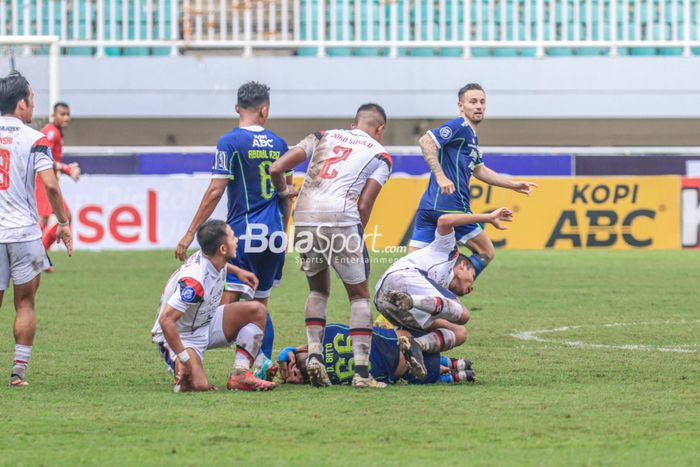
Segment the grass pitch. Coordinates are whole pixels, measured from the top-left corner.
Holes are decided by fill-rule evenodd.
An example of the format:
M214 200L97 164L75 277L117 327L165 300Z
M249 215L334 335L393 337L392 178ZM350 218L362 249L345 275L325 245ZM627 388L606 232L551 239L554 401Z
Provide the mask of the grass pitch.
M449 354L472 358L480 382L473 385L395 386L380 392L338 387L323 390L285 385L270 393L238 393L173 394L168 376L149 335L162 286L178 264L170 252L78 253L69 260L62 252L53 254L57 272L43 277L38 300L38 331L26 388L6 388L13 348L11 294L6 294L0 317L0 465L145 465L326 464L615 465L700 465L700 252L501 252L478 283L474 294L462 300L473 311L468 344ZM277 330L275 349L304 342L303 311L307 285L293 258L289 257L283 286L274 290L270 308ZM207 352L205 365L212 382L224 388L234 354L230 349ZM329 321L348 322L348 305L340 284L335 283L329 306ZM387 265L373 265L374 281Z

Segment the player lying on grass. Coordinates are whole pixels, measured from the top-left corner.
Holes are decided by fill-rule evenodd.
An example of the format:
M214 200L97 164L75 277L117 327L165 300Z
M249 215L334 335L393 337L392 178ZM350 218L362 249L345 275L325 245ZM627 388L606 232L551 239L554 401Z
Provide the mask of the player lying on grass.
M506 208L499 208L488 214L444 214L438 220L434 240L426 247L408 254L394 263L378 281L375 290L375 304L379 312L396 327L428 332L415 340L424 352L435 353L451 349L464 343L467 337L465 325L470 317L468 309L461 304L457 297L472 292L475 274L473 265L466 256L459 253L455 236L455 227L475 223L489 223L502 230L506 228L500 223L512 221L512 212Z
M411 344L411 334L407 331L374 327L370 356L370 373L378 381L393 384L402 378L413 384L430 384L445 381L475 381L475 375L468 360L454 359L441 360L440 354L423 354ZM323 342L323 359L329 379L333 385L351 384L354 372L353 365L352 339L348 325L334 323L325 325ZM279 354L278 363L283 382L291 384L301 384L310 382L306 364L309 348L305 345L300 347L287 347ZM415 376L419 371L422 375Z
M275 387L274 383L256 378L250 370L261 346L267 313L265 306L258 301L238 302L220 306L227 271L237 275L242 282L248 284L253 290L257 288L258 281L254 274L226 262L236 255L237 239L229 226L222 220L209 220L198 227L196 234L201 250L193 254L169 279L162 295L157 318L152 331L152 341L156 343L169 370L174 376L175 391L203 391L217 389L209 383L203 367L204 352L209 349L228 346L236 341L236 354L232 373L227 383L228 389L254 390L269 390Z

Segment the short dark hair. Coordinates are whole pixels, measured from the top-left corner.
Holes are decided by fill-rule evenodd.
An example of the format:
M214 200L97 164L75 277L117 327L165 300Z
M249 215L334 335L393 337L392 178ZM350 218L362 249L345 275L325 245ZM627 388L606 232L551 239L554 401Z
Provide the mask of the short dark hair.
M377 115L381 117L381 122L377 122L380 124L386 124L387 120L387 116L385 111L381 105L374 103L365 103L360 106L357 110L355 120L357 122L361 113L366 112L373 112L377 114Z
M60 102L56 102L53 107L53 112L57 112L55 111L60 107L64 107L68 109L70 109L69 105L66 103L62 101L58 101Z
M465 255L461 253L460 253L456 261L455 266L458 266L462 264L460 263L466 263L467 269L475 269L473 264L469 258Z
M473 90L478 90L484 92L486 92L485 91L481 85L477 83L469 83L461 88L458 92L458 99L461 100L461 99L466 92Z
M15 112L19 101L28 99L29 95L29 84L25 77L18 71L12 71L9 75L4 78L0 79L0 114L10 114Z
M200 225L197 230L196 237L202 252L209 257L215 255L219 247L224 243L227 236L226 222L216 219L209 219Z
M269 96L270 89L267 85L253 81L249 81L240 86L237 92L237 103L240 108L246 109L257 108L264 104L269 103L270 99L270 94Z

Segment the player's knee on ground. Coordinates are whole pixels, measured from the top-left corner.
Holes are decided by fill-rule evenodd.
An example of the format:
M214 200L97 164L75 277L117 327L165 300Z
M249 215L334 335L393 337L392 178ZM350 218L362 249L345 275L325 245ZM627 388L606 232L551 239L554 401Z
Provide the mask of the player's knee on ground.
M469 320L470 318L470 313L468 309L464 306L462 304L462 315L459 324L465 325Z
M460 327L456 327L453 331L455 335L455 347L461 345L465 343L468 337L466 328L462 326L458 326Z

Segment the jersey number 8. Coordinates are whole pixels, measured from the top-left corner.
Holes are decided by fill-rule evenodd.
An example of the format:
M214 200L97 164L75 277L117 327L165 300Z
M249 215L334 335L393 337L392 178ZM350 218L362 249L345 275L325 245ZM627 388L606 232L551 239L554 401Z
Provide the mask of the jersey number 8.
M7 190L10 185L10 152L4 149L0 149L0 190Z

